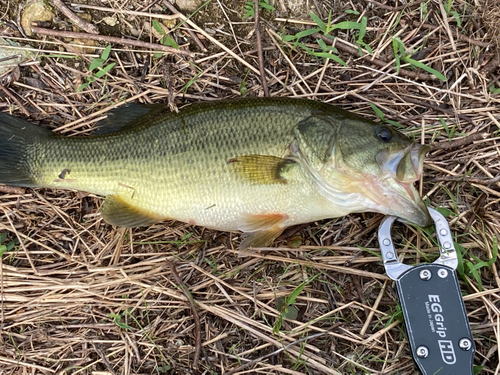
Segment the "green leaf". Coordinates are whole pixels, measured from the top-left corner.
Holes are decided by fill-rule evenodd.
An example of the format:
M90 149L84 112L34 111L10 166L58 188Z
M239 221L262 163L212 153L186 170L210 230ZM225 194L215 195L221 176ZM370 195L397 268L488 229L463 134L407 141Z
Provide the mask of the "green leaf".
M275 10L275 7L268 3L267 0L264 1L266 2L259 2L259 8L265 9L271 11Z
M114 67L116 63L111 63L94 74L95 77L100 78L101 78L106 74Z
M383 112L374 104L373 103L369 103L370 106L377 116L378 117L383 121L385 121L385 116Z
M396 68L396 74L399 74L400 68L400 57L398 52L399 48L399 44L395 37L392 41L393 47L393 52L395 60Z
M339 57L338 56L328 52L312 52L312 56L313 55L317 57L327 58L332 60L344 66L347 66L347 64Z
M295 34L296 39L298 39L311 35L320 31L322 30L318 28L313 28L311 29L307 29L297 33L298 34Z
M405 62L422 69L435 76L440 80L442 81L446 81L446 77L440 72L419 61L412 59L409 57L404 57L403 59Z
M101 66L102 66L105 61L104 59L100 58L95 58L97 59L93 59L89 67L89 71L92 71L97 68Z
M153 20L152 24L154 29L161 35L165 35L165 31L162 26L157 20Z
M396 121L391 120L387 119L386 118L385 122L394 126L400 129L403 129L404 127L404 126Z
M179 45L177 44L173 38L172 38L167 34L165 34L162 39L162 41L163 45L172 47L176 49L179 49Z
M494 85L490 85L488 88L491 93L494 94L499 94L500 92L500 88L495 88L495 86Z
M132 327L125 323L121 322L122 316L121 314L117 314L109 313L108 316L112 318L113 318L113 322L119 327L123 329L127 329L131 331Z
M458 274L462 276L464 278L465 273L464 272L463 254L465 253L465 249L458 243L454 242L454 246L455 246L458 264L457 265L457 270Z
M357 22L349 21L345 21L334 25L332 29L332 30L335 29L354 30L358 30L361 28L361 24Z
M0 245L0 258L7 250L8 252L7 246L3 245Z
M108 45L103 51L101 54L101 58L103 61L103 62L109 58L110 53L111 49L111 45Z
M453 211L447 208L443 207L436 207L436 210L442 215L446 218L451 216L453 215Z
M358 43L360 43L361 44L364 38L366 33L367 21L367 17L362 17L360 25L358 39Z
M298 310L296 307L292 306L287 306L283 311L283 317L292 320L296 320L298 316Z
M82 91L83 90L87 87L88 87L91 82L89 81L87 82L86 82L80 85L76 90L77 93Z
M19 240L16 238L12 241L10 241L7 245L7 251L11 251L15 246L19 244Z
M345 10L345 13L349 14L358 15L360 14L358 11L354 10Z
M303 282L293 290L291 294L286 298L285 297L286 303L287 305L291 305L295 303L297 297L299 296L303 289L310 281L309 280L304 282Z
M310 16L311 18L318 26L322 31L326 31L326 24L316 15L312 12L310 12Z
M0 232L0 244L4 243L7 237L7 233L6 232L2 232L1 234Z
M453 15L457 23L457 25L460 29L461 25L461 21L460 16L457 11L454 11L449 12Z

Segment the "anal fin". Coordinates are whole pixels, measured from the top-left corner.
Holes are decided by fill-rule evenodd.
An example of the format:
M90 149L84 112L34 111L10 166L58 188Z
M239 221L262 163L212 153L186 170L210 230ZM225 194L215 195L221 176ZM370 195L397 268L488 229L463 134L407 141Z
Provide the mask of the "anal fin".
M102 209L102 215L105 221L111 225L131 228L135 227L148 226L159 222L166 219L166 218L156 215L141 208L129 204L117 195L108 195L105 199Z

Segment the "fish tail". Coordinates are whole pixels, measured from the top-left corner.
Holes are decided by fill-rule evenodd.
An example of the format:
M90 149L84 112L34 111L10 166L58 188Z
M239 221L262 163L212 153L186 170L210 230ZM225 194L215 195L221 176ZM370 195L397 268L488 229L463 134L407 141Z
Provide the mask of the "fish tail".
M51 136L51 132L45 129L10 115L6 113L0 112L0 183L8 185L34 187L38 186L33 171L32 162L30 156L31 150L45 138L47 139Z

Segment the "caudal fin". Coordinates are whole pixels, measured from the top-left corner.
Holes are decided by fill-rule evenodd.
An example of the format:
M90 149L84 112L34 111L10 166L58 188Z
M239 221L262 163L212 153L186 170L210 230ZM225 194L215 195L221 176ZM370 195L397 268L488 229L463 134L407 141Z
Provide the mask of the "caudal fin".
M0 112L0 183L9 185L31 187L37 186L32 171L32 162L30 159L34 146L43 138L48 138L52 132L23 120L2 112Z

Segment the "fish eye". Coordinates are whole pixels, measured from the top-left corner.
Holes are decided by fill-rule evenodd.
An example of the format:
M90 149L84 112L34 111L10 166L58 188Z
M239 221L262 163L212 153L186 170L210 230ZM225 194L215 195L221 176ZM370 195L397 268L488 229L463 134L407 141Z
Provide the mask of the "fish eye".
M390 129L384 127L380 127L377 131L377 135L378 139L385 143L389 142L392 138L392 133Z

